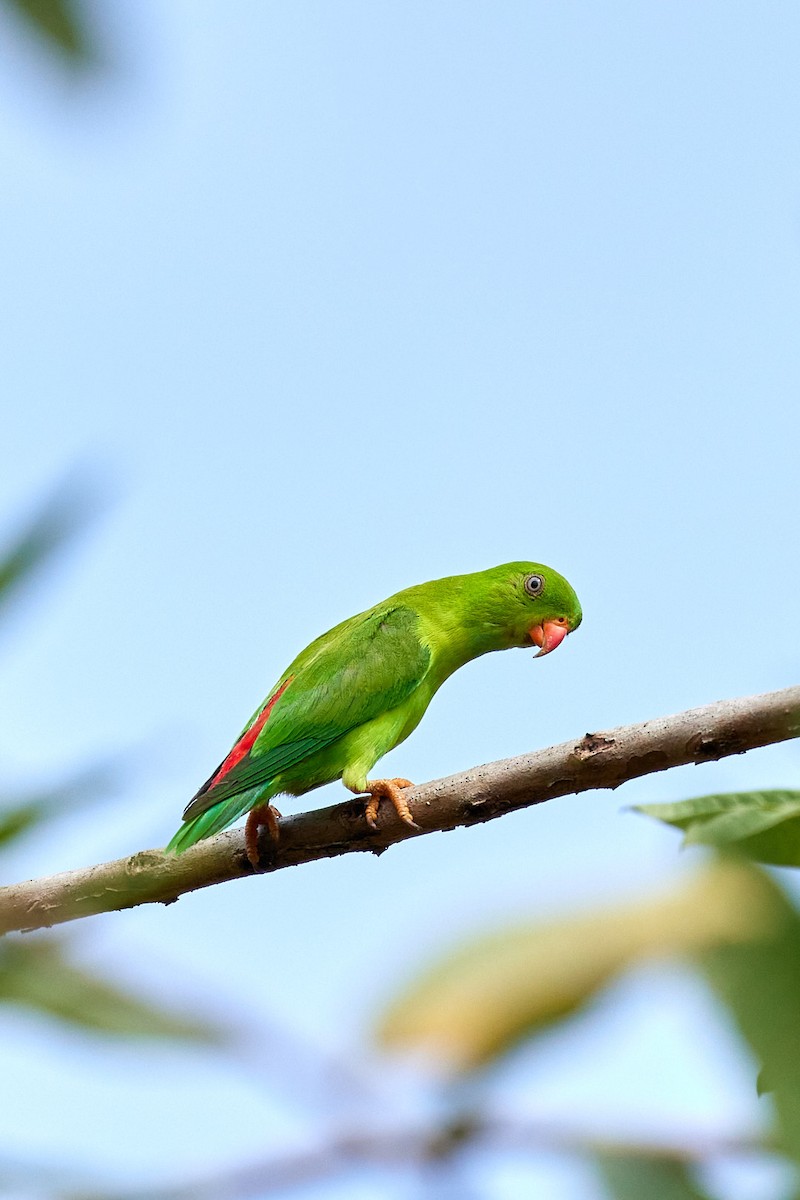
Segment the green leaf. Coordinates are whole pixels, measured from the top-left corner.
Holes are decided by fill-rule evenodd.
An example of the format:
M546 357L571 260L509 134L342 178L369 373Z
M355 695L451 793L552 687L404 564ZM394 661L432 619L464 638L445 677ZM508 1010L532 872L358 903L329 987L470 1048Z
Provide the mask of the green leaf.
M677 803L638 806L633 810L658 819L684 831L684 844L708 844L723 849L733 848L756 861L781 866L800 866L800 792L780 789L751 792L708 795Z
M57 792L53 792L48 796L35 797L29 800L4 806L0 811L0 847L22 835L37 824L44 820L50 811L55 808Z
M86 25L82 5L74 0L4 0L6 6L22 17L25 22L50 49L74 65L85 66L94 58L93 48Z
M106 797L114 786L114 774L110 768L99 767L76 777L67 783L0 803L0 848L43 822L72 814L80 808Z
M396 999L383 1016L377 1036L388 1046L428 1051L456 1072L470 1072L496 1060L528 1037L573 1014L613 978L649 956L688 955L722 940L735 943L758 935L766 922L764 891L750 869L733 863L715 863L683 886L660 897L552 923L517 926L471 941L424 974Z
M50 561L58 550L84 526L94 506L87 491L74 485L66 484L56 490L44 503L0 558L0 605L5 605L13 593L30 581L39 568Z
M708 1200L708 1195L697 1186L685 1164L674 1159L615 1154L598 1155L597 1165L609 1196L613 1200Z
M174 1039L205 1043L222 1043L226 1035L222 1029L206 1022L176 1014L128 993L121 988L69 962L67 939L53 936L19 939L6 938L0 947L0 1002L12 1003L38 1010L69 1024L98 1032L119 1036Z
M800 916L776 885L760 872L750 868L769 900L772 912L770 927L764 936L749 942L711 945L699 951L696 959L716 994L732 1014L742 1034L762 1064L761 1080L767 1079L779 1119L781 1143L796 1162L800 1163Z

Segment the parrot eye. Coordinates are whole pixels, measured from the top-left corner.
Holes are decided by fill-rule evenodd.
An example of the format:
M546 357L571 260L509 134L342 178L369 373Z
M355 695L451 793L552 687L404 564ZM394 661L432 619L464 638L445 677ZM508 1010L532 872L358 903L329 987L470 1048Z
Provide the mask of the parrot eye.
M535 598L539 596L543 590L545 583L544 576L537 574L533 574L526 577L524 581L524 588L526 592L530 597Z

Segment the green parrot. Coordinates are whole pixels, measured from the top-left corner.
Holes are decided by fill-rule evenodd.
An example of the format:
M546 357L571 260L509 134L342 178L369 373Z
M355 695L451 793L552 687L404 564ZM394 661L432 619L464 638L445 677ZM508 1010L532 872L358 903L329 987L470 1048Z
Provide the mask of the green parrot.
M350 791L367 796L365 821L374 829L381 798L389 799L402 821L415 825L402 789L412 786L406 779L367 779L375 763L414 731L437 690L455 670L487 652L536 644L540 656L552 652L582 621L581 607L572 586L553 569L536 563L514 562L479 572L435 580L408 588L324 633L296 657L247 724L228 755L187 805L181 826L166 849L177 853L220 831L248 812L246 852L256 867L258 827L266 823L276 838L278 813L269 802L281 792L297 796L340 778Z

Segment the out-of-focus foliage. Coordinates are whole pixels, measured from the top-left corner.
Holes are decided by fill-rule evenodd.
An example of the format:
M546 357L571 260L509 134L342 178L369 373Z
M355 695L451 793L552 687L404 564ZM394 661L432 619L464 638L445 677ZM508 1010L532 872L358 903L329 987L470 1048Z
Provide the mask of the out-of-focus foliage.
M458 1072L471 1071L496 1061L532 1035L573 1014L616 976L646 959L665 955L686 957L719 944L751 941L770 927L771 911L763 883L753 872L734 864L718 863L700 874L690 883L663 896L555 922L524 925L475 939L426 973L393 1003L381 1023L380 1036L385 1045L428 1050Z
M94 48L83 6L76 0L3 0L4 7L22 19L28 27L42 42L51 51L74 66L83 67L89 64L94 57Z
M103 1033L121 1036L153 1037L215 1043L222 1040L221 1031L210 1024L176 1015L129 993L70 961L68 940L62 935L17 938L6 937L0 944L0 1003L11 1003L34 1009L73 1025Z
M800 1163L800 916L783 894L765 875L760 874L763 889L769 892L772 918L767 936L743 943L721 941L698 954L697 961L717 995L732 1015L740 1031L763 1066L763 1074L773 1095L779 1123L779 1142L796 1162Z
M780 866L800 866L800 791L784 790L761 791L710 795L675 803L636 806L633 810L658 819L684 831L684 844L707 844L723 849L733 849L756 861Z
M59 551L72 540L85 526L94 509L92 497L86 488L67 483L53 492L7 545L0 559L0 614L6 606L35 581L41 569L51 564Z
M607 1190L610 1200L708 1200L708 1195L696 1183L687 1167L673 1159L610 1154L598 1156L598 1165L602 1180Z
M769 875L742 858L716 858L691 881L672 893L568 920L517 927L471 941L426 972L391 1004L379 1028L383 1044L433 1054L458 1075L471 1075L475 1085L487 1067L554 1024L573 1015L613 979L648 958L676 957L698 970L751 1049L773 1094L776 1122L773 1146L764 1145L764 1154L777 1150L800 1166L800 915ZM679 1154L597 1154L597 1165L610 1200L705 1200L705 1192ZM687 815L687 806L669 806Z
M111 770L100 767L83 772L70 781L55 785L48 789L37 789L22 796L7 796L0 798L0 850L9 842L36 828L44 822L74 812L79 808L108 796L116 783Z
M38 937L7 938L0 942L0 1004L11 1003L38 1011L67 1024L106 1034L215 1042L223 1040L222 1030L202 1021L168 1011L123 989L71 961L69 940L61 934ZM58 550L83 526L89 514L87 492L62 488L51 497L16 537L0 561L0 616L5 612L7 599L30 584ZM9 851L19 838L47 820L75 811L77 806L107 798L112 782L110 770L96 768L60 785L5 799L0 795L0 851Z

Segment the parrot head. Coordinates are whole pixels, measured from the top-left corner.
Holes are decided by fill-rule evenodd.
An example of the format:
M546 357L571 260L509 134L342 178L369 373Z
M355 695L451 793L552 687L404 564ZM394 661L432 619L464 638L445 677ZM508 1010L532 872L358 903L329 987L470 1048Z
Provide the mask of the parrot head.
M566 579L550 567L532 562L517 562L503 565L485 574L492 576L492 606L502 622L511 646L523 646L536 645L539 649L536 658L548 654L559 646L566 636L580 625L582 618L581 607L575 592Z

